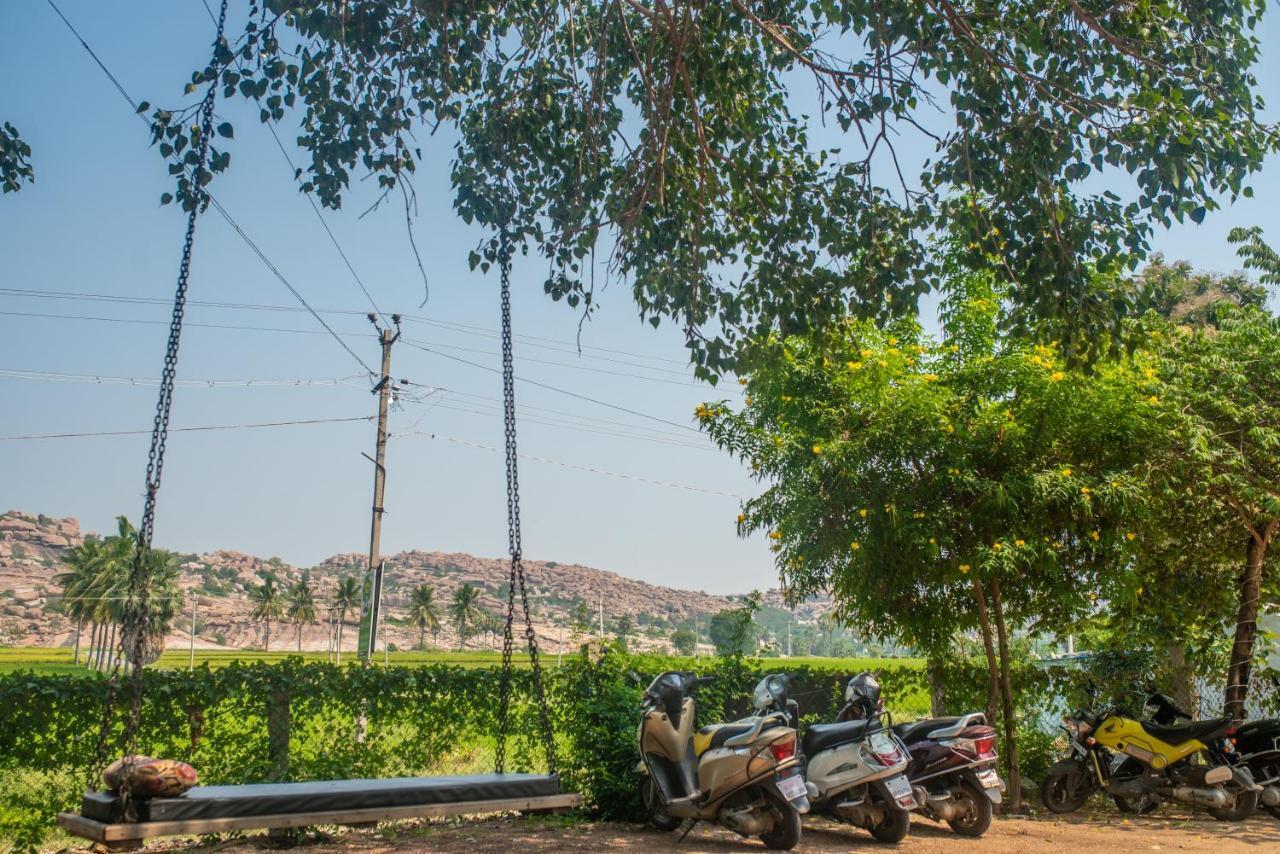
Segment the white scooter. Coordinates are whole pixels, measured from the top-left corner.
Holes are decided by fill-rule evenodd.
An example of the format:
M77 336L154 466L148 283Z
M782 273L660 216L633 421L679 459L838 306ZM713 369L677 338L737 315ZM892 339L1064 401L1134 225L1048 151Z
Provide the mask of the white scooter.
M879 712L880 686L868 672L853 678L846 688L845 700L867 710L867 719L809 726L803 733L799 756L809 790L812 811L868 830L877 840L893 843L902 840L909 832L911 811L919 805L906 775L911 756L902 742L881 720ZM752 703L761 715L785 713L791 726L799 727L799 705L789 697L789 679L784 673L766 676L756 687Z

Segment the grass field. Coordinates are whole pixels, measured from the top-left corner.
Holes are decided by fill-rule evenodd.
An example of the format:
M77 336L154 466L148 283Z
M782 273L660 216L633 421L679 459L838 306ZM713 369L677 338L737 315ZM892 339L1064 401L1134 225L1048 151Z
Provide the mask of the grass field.
M87 673L83 664L72 664L73 651L68 648L0 647L0 673L19 671L32 671L40 673ZM501 653L484 650L392 651L385 661L394 666L418 666L426 664L447 664L466 667L492 667L500 665ZM922 667L922 660L906 658L897 659L796 657L789 659L776 659L778 670L785 670L788 663L797 664L849 674L886 665ZM286 651L218 650L195 650L196 665L206 663L215 668L237 661L279 661L299 653ZM164 653L156 666L168 669L189 667L189 653L185 650L169 650ZM698 670L699 661L695 658L667 659L677 666ZM300 656L309 661L325 661L327 656L322 652L304 652ZM549 666L555 666L556 656L544 654L544 662ZM527 663L527 657L517 651L515 658L516 664ZM346 653L343 658L344 663L355 659L354 654ZM384 662L384 657L380 652L374 660L378 665Z

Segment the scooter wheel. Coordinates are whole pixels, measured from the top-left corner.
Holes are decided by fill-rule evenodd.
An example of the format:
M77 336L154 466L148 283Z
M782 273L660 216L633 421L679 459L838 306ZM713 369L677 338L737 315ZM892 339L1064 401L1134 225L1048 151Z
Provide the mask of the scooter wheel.
M798 845L801 837L802 827L800 814L771 790L767 788L763 790L770 809L775 813L774 825L768 832L760 834L760 838L767 848L775 850L791 850Z
M1263 807L1269 814L1277 819L1280 819L1280 805L1276 806L1265 806Z
M872 836L878 841L888 843L898 843L908 834L910 826L910 813L904 810L888 809L886 819L869 829Z
M990 826L993 812L991 800L987 795L971 782L963 780L954 795L965 802L966 810L964 817L949 820L948 824L957 835L975 838L983 836Z
M1235 805L1230 808L1209 808L1208 812L1218 820L1228 822L1239 822L1247 819L1256 812L1258 801L1258 792L1252 791L1237 791Z
M645 775L641 784L641 795L649 823L656 829L666 832L674 831L682 825L683 819L668 815L655 782L651 776Z

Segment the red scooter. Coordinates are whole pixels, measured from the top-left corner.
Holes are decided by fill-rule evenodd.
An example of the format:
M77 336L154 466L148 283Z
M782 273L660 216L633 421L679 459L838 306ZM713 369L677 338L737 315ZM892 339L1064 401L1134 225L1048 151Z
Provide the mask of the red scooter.
M906 745L912 757L906 774L915 791L920 813L935 820L947 822L957 834L970 837L981 837L991 825L993 805L1001 803L1004 786L995 768L998 758L995 747L996 733L980 712L954 717L945 717L892 725L892 730ZM842 709L837 720L854 720L864 717L859 709L850 703Z

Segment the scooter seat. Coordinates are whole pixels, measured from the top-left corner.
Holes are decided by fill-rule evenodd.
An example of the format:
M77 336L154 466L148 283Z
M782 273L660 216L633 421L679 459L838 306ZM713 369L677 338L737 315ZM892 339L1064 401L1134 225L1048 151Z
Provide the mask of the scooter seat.
M879 728L879 721L854 720L840 723L810 725L805 732L802 741L802 747L805 755L811 758L821 751L843 744L861 739L868 732Z
M893 725L892 730L903 742L909 744L923 740L935 731L954 725L961 719L957 717L940 717L911 722L901 723Z
M723 747L725 741L735 736L750 732L755 724L749 723L726 723L707 726L700 728L694 740L695 754L700 755L707 750Z
M1192 739L1203 740L1224 736L1231 722L1230 718L1219 718L1202 721L1198 721L1168 726L1163 726L1143 721L1141 725L1144 731L1167 744L1180 745Z

